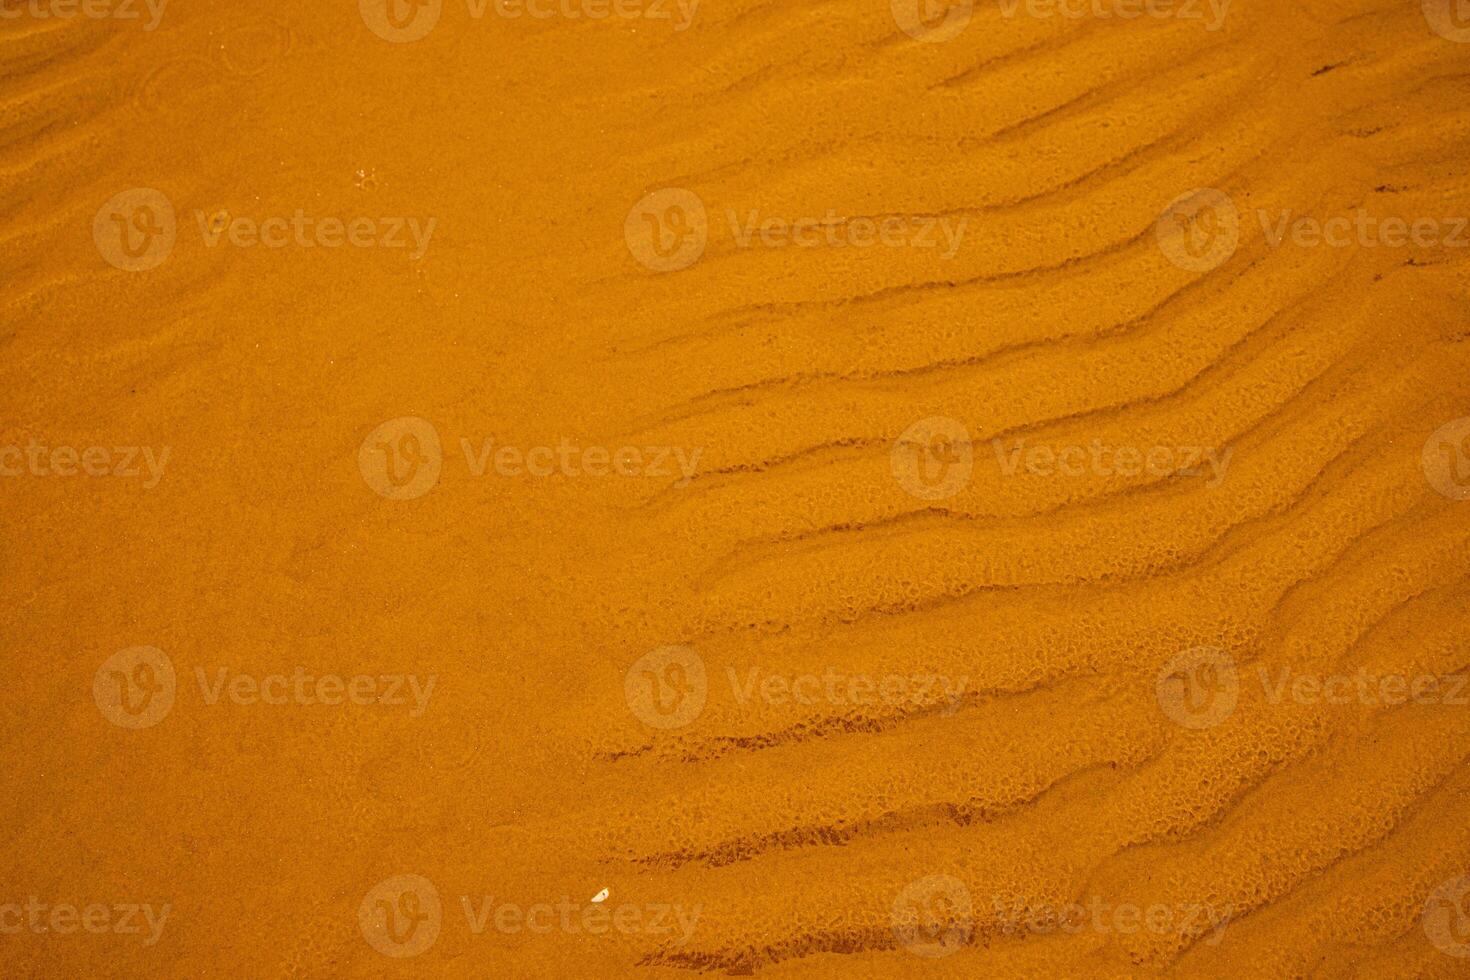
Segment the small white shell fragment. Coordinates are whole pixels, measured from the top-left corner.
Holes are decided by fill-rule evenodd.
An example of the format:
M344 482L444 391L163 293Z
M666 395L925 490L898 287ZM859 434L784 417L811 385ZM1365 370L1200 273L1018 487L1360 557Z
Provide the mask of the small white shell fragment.
M610 893L609 889L605 887L591 899L591 903L600 903L604 901L608 898Z

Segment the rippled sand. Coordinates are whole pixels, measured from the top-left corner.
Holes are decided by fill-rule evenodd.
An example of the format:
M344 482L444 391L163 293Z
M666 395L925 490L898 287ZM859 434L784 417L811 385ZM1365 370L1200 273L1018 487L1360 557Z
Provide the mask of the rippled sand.
M881 977L1470 977L1470 713L1465 634L1470 525L1470 11L1462 0L1237 0L1126 19L990 0L920 13L913 3L626 0L502 7L188 2L127 20L6 1L0 33L4 75L0 618L4 647L0 972L8 976Z

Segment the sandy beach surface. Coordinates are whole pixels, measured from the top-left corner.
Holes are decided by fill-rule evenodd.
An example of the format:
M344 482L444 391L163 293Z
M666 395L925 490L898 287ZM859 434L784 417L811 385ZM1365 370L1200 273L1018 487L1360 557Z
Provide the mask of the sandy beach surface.
M0 701L0 974L18 977L1213 977L1470 978L1470 260L1470 2L1457 0L344 0L1 0L0 625L8 692Z

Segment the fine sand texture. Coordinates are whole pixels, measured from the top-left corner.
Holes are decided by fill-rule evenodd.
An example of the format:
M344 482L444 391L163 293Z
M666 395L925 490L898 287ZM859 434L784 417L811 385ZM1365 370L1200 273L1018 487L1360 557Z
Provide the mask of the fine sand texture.
M1470 978L1470 0L170 0L0 0L0 638L7 692L0 699L0 977L889 978Z

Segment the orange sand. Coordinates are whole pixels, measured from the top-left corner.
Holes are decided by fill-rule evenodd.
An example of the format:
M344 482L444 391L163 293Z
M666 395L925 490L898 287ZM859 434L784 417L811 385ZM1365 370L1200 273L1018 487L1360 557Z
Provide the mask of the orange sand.
M1459 0L1234 0L1216 31L1204 17L1052 15L1027 3L944 4L703 0L688 20L674 0L561 0L538 7L339 0L294 4L173 0L156 23L5 0L0 565L4 652L0 974L11 976L686 977L700 971L780 977L1470 977L1470 711L1463 699L1470 522L1470 231L1470 10ZM1410 699L1336 678L1435 678Z

